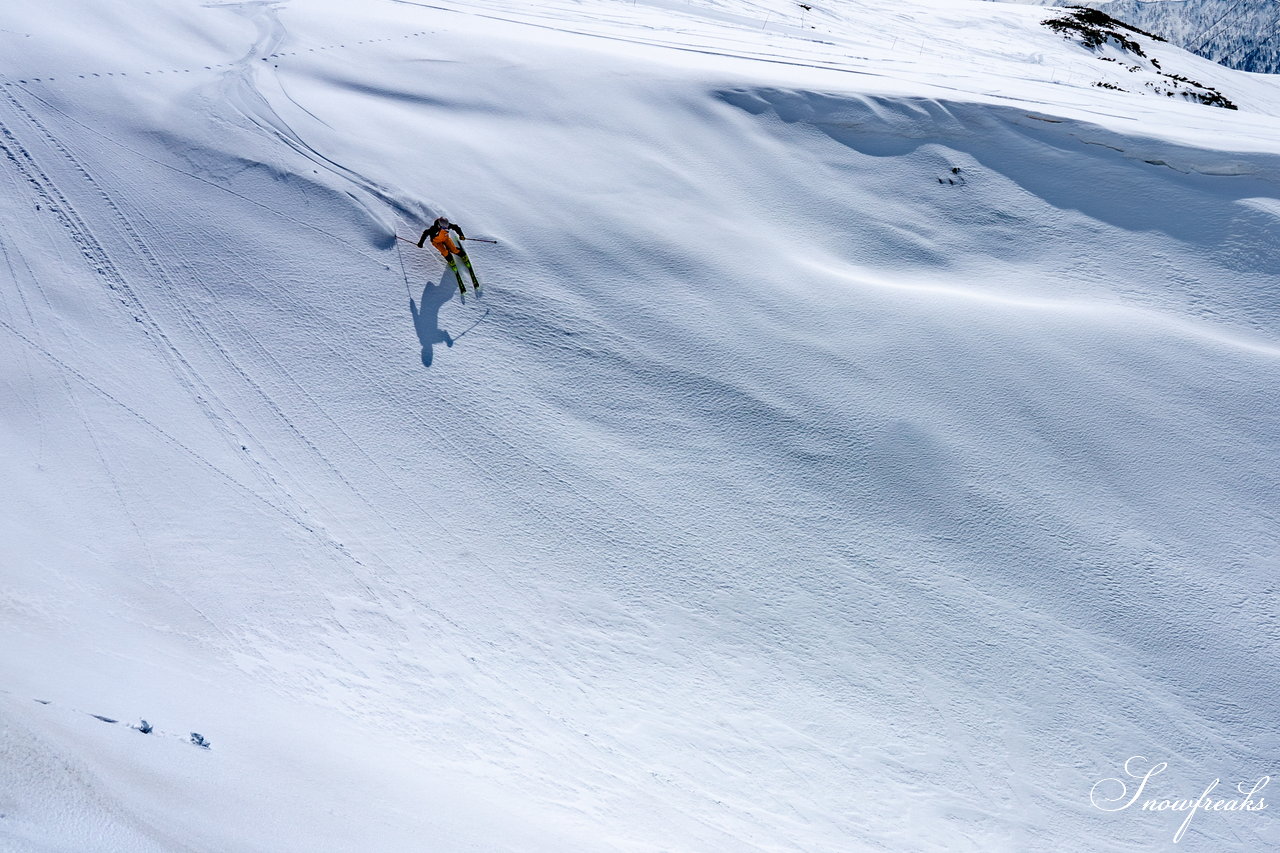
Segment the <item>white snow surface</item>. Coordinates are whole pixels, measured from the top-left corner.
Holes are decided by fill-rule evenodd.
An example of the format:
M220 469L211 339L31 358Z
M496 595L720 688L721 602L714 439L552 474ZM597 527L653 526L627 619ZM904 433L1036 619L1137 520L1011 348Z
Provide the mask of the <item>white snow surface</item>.
M1195 797L1216 776L1228 787L1278 770L1280 399L1280 86L1274 78L1228 71L1166 44L1149 47L1164 69L1221 89L1240 111L1092 86L1141 76L1039 25L1054 9L975 2L788 3L769 0L290 0L250 2L50 0L0 9L0 146L5 179L0 274L0 849L22 851L1218 851L1280 849L1280 829L1267 811L1198 814L1175 849L1180 814L1095 809L1089 789L1136 754L1170 766L1150 793ZM485 292L464 299L435 253L404 243L442 212L465 227Z

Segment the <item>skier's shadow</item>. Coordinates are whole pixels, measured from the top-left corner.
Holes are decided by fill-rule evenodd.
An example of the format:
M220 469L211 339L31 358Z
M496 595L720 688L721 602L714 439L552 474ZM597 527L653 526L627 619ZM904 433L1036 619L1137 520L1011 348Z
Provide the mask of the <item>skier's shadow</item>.
M441 342L452 348L455 339L445 330L439 327L439 312L442 306L450 300L457 288L452 273L446 272L440 282L434 285L429 284L424 288L419 305L410 298L410 307L416 332L422 347L421 359L424 366L430 367L433 361L433 346Z

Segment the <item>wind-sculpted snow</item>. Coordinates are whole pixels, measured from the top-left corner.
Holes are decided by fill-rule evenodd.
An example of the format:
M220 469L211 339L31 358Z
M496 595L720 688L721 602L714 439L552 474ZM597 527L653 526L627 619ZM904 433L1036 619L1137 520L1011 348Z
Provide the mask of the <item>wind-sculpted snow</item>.
M1111 851L1167 848L1186 815L1115 799L1127 771L1167 763L1142 796L1183 797L1222 777L1220 796L1275 770L1276 602L1280 219L1276 88L1164 46L1159 60L1229 94L1239 112L1095 88L1097 56L1041 27L1045 9L940 2L801 9L771 2L397 3L137 3L116 22L92 4L60 0L56 15L9 9L1 25L0 160L8 180L0 245L0 465L9 498L0 517L0 846L21 850L462 850ZM1194 813L1177 850L1264 850L1280 841L1268 811ZM484 292L462 294L434 253L411 245L439 213L464 225Z

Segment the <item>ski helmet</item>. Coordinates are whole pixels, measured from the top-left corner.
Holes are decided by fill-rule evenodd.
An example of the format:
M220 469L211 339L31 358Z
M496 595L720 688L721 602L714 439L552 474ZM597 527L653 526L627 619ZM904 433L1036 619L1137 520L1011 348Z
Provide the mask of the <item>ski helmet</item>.
M450 226L450 222L446 216L440 216L435 220L435 224L440 227L444 228L448 228Z

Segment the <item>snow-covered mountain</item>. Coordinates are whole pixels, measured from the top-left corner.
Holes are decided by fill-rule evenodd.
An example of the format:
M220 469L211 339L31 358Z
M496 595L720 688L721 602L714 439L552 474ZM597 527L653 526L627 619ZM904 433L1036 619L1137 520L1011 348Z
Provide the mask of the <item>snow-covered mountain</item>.
M1272 0L1094 0L1081 4L1073 0L1058 0L1057 5L1087 5L1153 33L1225 66L1255 73L1280 74L1280 4Z
M0 244L0 476L0 849L24 851L1231 851L1280 847L1273 813L1241 793L1277 770L1280 354L1280 86L1127 31L1100 37L1044 26L1063 9L936 0L827 4L740 0L298 0L255 2L54 0L0 11L0 150L7 184ZM464 226L484 292L462 294L438 257L411 244L440 213ZM1158 807L1205 791L1238 807L1189 813ZM1203 104L1211 90L1238 109Z

